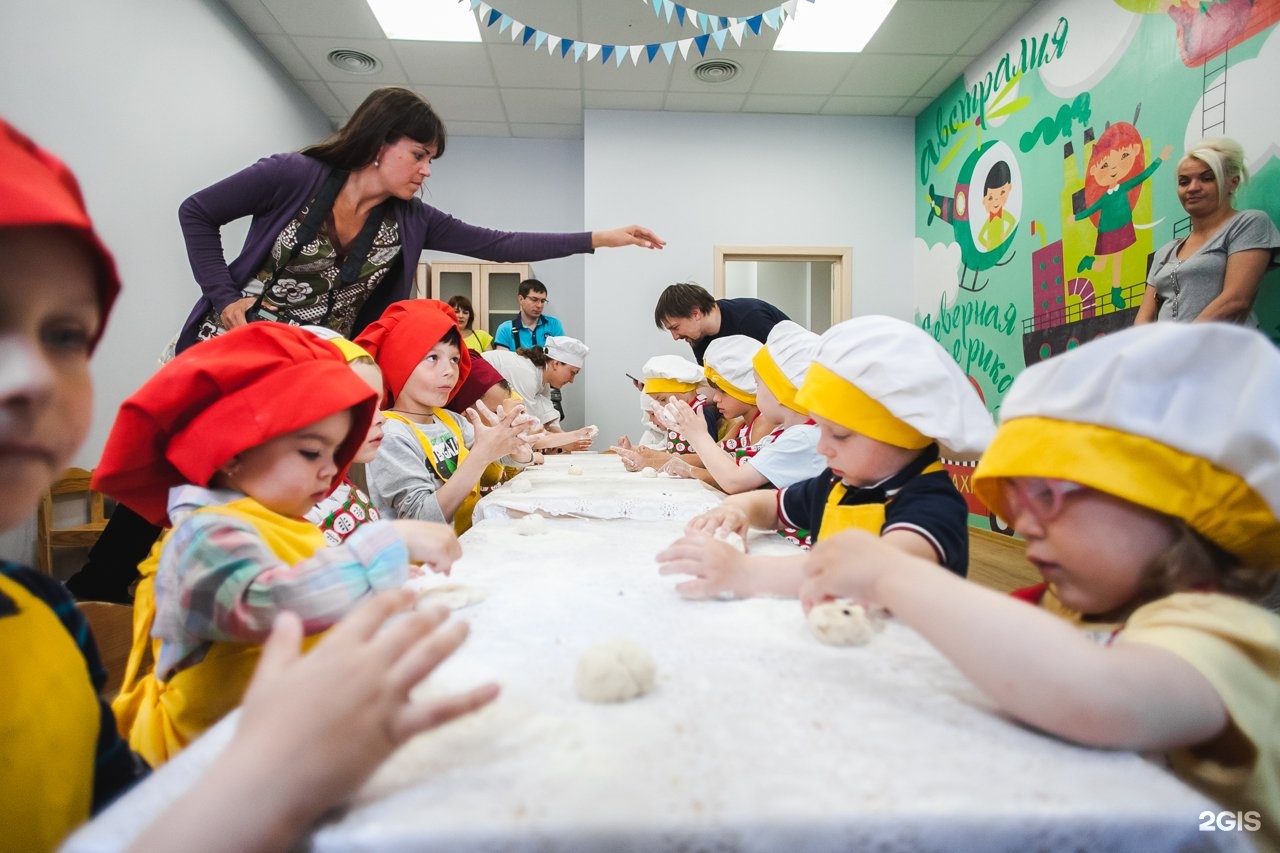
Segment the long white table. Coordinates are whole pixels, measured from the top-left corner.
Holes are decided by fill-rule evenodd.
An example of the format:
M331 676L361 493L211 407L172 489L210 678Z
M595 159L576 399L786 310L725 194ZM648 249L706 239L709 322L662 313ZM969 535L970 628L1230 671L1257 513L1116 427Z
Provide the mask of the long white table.
M626 473L619 457L610 453L575 453L548 457L544 464L526 468L517 478L527 491L504 484L483 497L476 505L474 520L513 517L535 512L548 516L603 519L670 520L684 521L716 505L723 497L722 493L698 480L667 477L646 478L637 473ZM576 476L567 473L574 465L583 472Z
M1218 807L1155 765L1131 754L1079 748L1011 723L916 633L893 621L864 648L830 648L810 637L797 602L778 600L688 602L674 594L674 579L657 575L653 555L680 533L680 523L557 519L540 536L520 536L513 520L480 521L463 539L464 555L450 579L428 578L418 584L459 583L484 598L457 613L472 623L472 638L419 690L454 690L496 678L504 690L492 707L411 741L376 774L345 813L319 828L310 842L315 850L565 851L1090 850L1246 849L1242 834L1199 832L1199 814ZM69 851L117 850L212 759L230 733L227 720L71 839ZM619 635L646 645L658 663L655 691L628 704L594 705L576 699L572 684L576 661L585 648ZM760 532L751 546L783 551L791 546Z

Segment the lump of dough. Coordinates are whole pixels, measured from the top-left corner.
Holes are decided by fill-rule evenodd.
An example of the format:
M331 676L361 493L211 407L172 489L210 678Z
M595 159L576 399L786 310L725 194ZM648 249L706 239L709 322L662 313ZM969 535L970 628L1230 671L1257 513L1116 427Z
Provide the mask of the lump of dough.
M583 475L583 468L579 465L573 464L568 467L567 474L573 476L579 476Z
M645 649L633 641L617 638L597 645L584 652L578 663L575 675L575 687L578 697L586 701L600 703L624 701L638 697L651 689L656 679L656 663Z
M726 542L737 550L742 552L746 552L746 545L744 539L738 532L723 527L716 530L714 534L715 539Z
M461 609L485 599L484 593L479 589L451 583L447 583L428 587L419 591L415 609L426 609L434 605L442 605L452 611Z
M522 493L529 492L532 488L532 482L527 478L517 476L503 485L510 493Z
M831 645L861 645L867 643L878 628L877 623L869 616L864 607L844 599L820 603L812 608L808 616L808 623L810 630L819 641Z
M655 468L651 467L644 467L641 472L642 477L649 478L655 478L658 476L658 472Z
M537 513L531 513L520 518L515 522L519 535L529 536L534 535L540 535L546 532L545 521L544 517Z

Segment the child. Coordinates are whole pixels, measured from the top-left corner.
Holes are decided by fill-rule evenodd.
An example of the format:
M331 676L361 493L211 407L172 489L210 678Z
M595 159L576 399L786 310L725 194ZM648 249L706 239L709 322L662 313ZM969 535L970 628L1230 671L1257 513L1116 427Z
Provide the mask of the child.
M348 474L344 474L337 488L308 511L304 517L320 529L329 545L341 544L364 523L380 520L381 515L370 499ZM380 397L383 387L381 372L371 356L362 348L325 327L305 326L307 330L328 341L337 348L353 371ZM360 446L352 460L352 465L365 465L375 457L383 437L385 417L379 409L371 421L365 442Z
M407 578L407 561L438 563L458 547L443 528L382 523L365 524L342 546L326 548L323 533L301 517L336 487L367 435L377 395L347 367L338 349L303 329L285 324L257 323L234 329L180 354L123 403L94 476L94 487L128 505L153 524L171 527L139 568L142 577L135 596L134 644L120 694L112 706L132 748L153 766L165 762L239 703L276 613L286 608L300 617L309 636L324 631L368 593L400 587ZM150 645L155 667L144 673L143 660Z
M1023 371L1003 401L1000 429L974 474L977 493L1026 539L1028 557L1047 582L1040 608L951 577L927 563L852 533L819 544L812 553L801 597L805 607L836 595L883 605L923 635L1014 718L1061 737L1092 746L1165 752L1173 772L1232 810L1261 812L1261 848L1280 849L1280 676L1280 617L1246 602L1276 584L1280 546L1280 353L1258 332L1222 324L1153 324L1109 335ZM1080 627L1116 626L1090 638Z
M389 594L369 601L304 660L297 660L299 625L291 614L278 619L234 737L213 766L148 831L142 846L152 849L248 849L250 845L288 846L322 813L349 795L395 747L413 734L486 704L497 692L492 685L429 705L412 704L397 686L408 677L415 683L451 653L466 635L461 622L436 633L442 614L408 614L398 631L375 634L377 625L408 604L405 594ZM69 463L87 432L92 405L88 361L119 288L114 264L93 229L73 177L62 164L0 120L0 336L0 493L0 531L7 531L34 514L40 497ZM106 678L86 622L60 583L26 568L0 561L0 671L5 674L0 709L0 819L6 846L16 850L49 851L73 828L131 784L143 768L118 735L110 709L98 696ZM372 660L413 659L412 672L367 665ZM360 748L347 753L324 746L339 738Z
M560 414L552 398L552 392L574 382L584 366L590 348L582 341L566 336L548 335L545 340L545 347L520 348L514 352L498 348L485 352L482 358L504 378L529 412L545 429L535 438L534 449L557 453L589 449L596 431L593 426L567 432L563 430Z
M658 407L664 406L673 401L683 401L704 423L704 429L718 434L720 421L714 408L707 406L707 399L698 390L705 380L702 368L695 362L673 355L661 355L650 358L642 367L643 383L643 392ZM661 452L667 454L683 454L692 452L685 438L678 430L668 425L666 429L666 442ZM651 412L660 426L664 426L662 418Z
M389 405L384 440L376 458L368 466L369 483L375 505L389 517L451 522L459 534L470 528L472 512L486 471L493 462L520 468L532 462L532 450L523 437L522 407L512 406L493 427L486 424L473 409L463 418L444 409L457 384L471 372L471 355L461 346L452 309L437 300L408 300L393 305L356 340L372 354L382 369ZM496 465L489 475L492 484L499 481L501 469Z
M850 527L878 534L886 543L965 576L968 553L967 506L939 462L939 443L958 456L979 454L993 433L992 422L974 388L949 355L927 333L909 323L889 317L869 316L838 323L823 335L794 404L811 412L821 435L818 448L830 465L822 474L774 493L756 492L733 496L690 523L687 535L658 557L664 573L696 574L699 578L676 587L684 595L797 595L807 561L802 557L755 557L706 536L726 527L744 536L749 526L768 528L783 524L809 530L818 542Z

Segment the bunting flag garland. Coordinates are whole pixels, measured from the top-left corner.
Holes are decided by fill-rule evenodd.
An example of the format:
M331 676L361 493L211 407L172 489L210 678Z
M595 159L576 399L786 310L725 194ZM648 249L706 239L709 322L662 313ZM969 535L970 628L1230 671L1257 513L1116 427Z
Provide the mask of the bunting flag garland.
M467 2L483 28L491 28L497 25L499 33L510 31L510 40L538 51L545 45L549 55L567 59L571 53L575 63L585 56L588 62L598 59L605 66L613 59L615 67L621 67L626 60L639 67L642 55L650 65L660 54L669 65L678 51L682 60L687 60L691 46L697 48L699 58L705 56L708 46L713 43L717 50L723 50L727 37L732 37L735 44L740 46L744 35L760 36L763 25L777 31L788 18L795 17L798 0L787 0L777 6L746 17L731 17L712 15L666 0L641 0L646 6L651 6L658 17L682 27L687 23L697 24L702 34L677 40L644 44L603 44L569 38L541 31L516 20L483 0L457 0ZM835 3L848 0L830 0Z

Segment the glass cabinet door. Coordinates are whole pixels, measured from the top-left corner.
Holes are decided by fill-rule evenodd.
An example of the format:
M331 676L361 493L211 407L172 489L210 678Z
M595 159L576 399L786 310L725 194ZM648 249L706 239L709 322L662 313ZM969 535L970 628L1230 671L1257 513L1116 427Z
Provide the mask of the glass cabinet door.
M503 322L514 319L519 313L517 298L520 283L531 276L531 268L527 265L516 265L485 265L482 272L483 280L484 308L478 308L483 314L486 324L485 328L493 334Z

